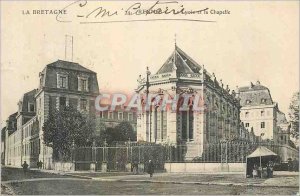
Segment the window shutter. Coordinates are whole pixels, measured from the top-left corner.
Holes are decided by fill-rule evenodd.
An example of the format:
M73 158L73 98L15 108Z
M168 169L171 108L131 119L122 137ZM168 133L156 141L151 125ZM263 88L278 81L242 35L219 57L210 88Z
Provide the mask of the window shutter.
M57 74L57 88L60 88L61 84L60 76L61 75Z
M78 91L81 91L81 80L79 76L78 79Z
M68 89L68 83L69 79L68 81L68 76L66 76L66 82L65 80L66 84L66 86L65 84L66 89Z

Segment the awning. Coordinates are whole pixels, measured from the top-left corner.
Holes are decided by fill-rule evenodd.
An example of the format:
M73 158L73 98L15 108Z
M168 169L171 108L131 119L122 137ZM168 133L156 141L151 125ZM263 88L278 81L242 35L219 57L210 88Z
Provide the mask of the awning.
M253 153L246 157L249 158L259 157L270 156L277 156L277 154L265 147L261 146L259 146Z

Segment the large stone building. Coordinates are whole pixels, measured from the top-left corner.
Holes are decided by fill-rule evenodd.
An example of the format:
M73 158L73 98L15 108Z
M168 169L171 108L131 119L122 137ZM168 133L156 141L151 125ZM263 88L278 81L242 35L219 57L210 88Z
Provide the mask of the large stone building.
M47 65L39 74L40 79L38 88L25 94L19 102L19 107L18 112L10 116L7 122L5 142L5 164L19 166L24 160L32 167L36 167L37 160L41 160L44 164L44 168L52 168L52 149L44 145L42 127L52 109L58 109L62 106L72 106L76 108L84 114L88 115L92 118L95 118L95 99L99 92L97 77L96 73L84 67L77 63L59 60Z
M295 148L295 146L290 139L290 125L287 120L284 113L280 111L277 103L273 101L270 91L267 87L262 85L258 80L254 85L251 81L250 86L240 87L238 92L240 100L241 107L240 112L240 118L246 129L251 132L254 132L255 136L258 137L260 142L269 142L279 147L275 151L280 156L282 161L287 161L288 158L298 158L298 152Z
M239 107L239 100L234 90L231 91L228 86L223 84L222 80L217 81L215 75L207 72L203 65L197 63L177 46L175 46L175 50L167 60L155 74L147 73L148 78L139 78L139 84L136 91L141 94L149 93L150 94L157 94L157 96L169 95L173 97L177 94L182 94L200 95L202 104L200 111L193 111L191 106L193 103L189 101L189 108L185 111L176 111L168 110L162 111L161 105L157 104L149 111L139 111L137 123L137 136L138 141L156 142L157 143L166 142L176 144L186 145L187 151L184 158L187 160L201 155L206 144L213 143L223 140L239 137L240 132Z
M273 101L270 92L268 88L262 85L258 80L256 84L251 83L250 86L240 87L238 92L240 100L241 108L240 114L240 118L243 123L248 130L253 130L256 136L260 136L262 140L268 139L271 140L276 140L277 134L277 115L278 107L277 103Z

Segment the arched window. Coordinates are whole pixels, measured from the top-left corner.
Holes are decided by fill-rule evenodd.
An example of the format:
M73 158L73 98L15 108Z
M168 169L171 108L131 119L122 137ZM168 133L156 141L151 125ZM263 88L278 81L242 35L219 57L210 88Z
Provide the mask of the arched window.
M181 133L182 139L183 140L188 140L186 141L193 140L194 138L194 122L193 105L191 104L189 104L188 108L187 108L183 111L181 111L181 117L182 121L181 123L181 127L182 135Z
M154 113L155 119L155 139L158 141L162 141L166 139L167 137L167 111L164 111L161 107L157 106L155 108L155 115Z

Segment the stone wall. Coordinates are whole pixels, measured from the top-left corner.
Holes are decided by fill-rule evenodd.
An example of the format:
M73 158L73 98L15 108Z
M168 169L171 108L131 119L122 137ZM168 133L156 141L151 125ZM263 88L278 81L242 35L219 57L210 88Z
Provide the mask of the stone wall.
M216 172L244 172L246 168L246 163L165 163L165 168L166 172L171 173L200 173L205 172L209 173Z
M75 164L70 162L55 162L53 163L54 167L54 170L59 171L75 171Z

